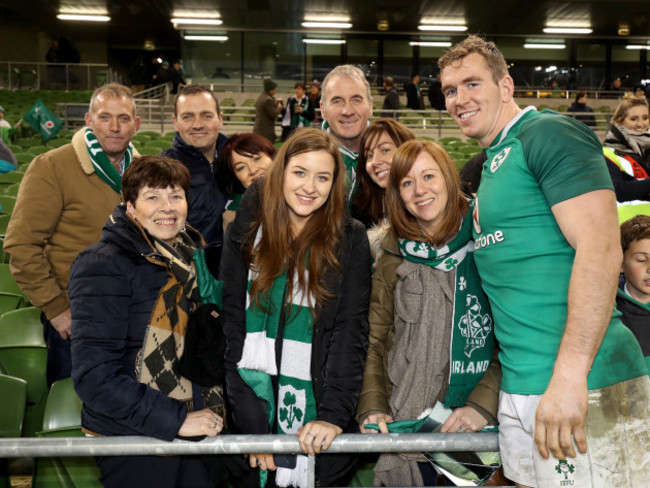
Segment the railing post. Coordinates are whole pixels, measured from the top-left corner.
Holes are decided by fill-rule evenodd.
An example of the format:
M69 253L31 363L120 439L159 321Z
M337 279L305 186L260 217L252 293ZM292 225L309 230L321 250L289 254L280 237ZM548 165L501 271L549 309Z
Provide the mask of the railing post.
M308 484L308 488L315 488L316 484L315 478L316 476L316 468L315 470L316 462L316 456L307 455L307 466Z

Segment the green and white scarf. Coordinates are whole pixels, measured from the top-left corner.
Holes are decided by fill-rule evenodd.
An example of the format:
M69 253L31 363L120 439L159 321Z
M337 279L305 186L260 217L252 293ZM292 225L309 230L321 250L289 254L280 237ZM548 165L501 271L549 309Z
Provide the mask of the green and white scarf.
M340 144L339 149L339 153L341 154L346 170L346 188L350 202L352 200L352 196L355 190L356 184L356 171L359 154ZM329 133L331 133L328 122L323 120L322 129Z
M444 401L445 407L456 407L464 405L468 396L482 377L492 358L494 343L493 321L488 300L483 292L473 256L474 246L471 229L471 210L465 218L457 235L451 242L439 249L434 249L426 242L398 239L400 254L408 261L427 265L446 272L456 270L453 322L450 352L450 372L449 389Z
M109 160L96 137L90 128L86 128L84 138L90 159L97 175L117 193L121 193L121 175ZM129 141L124 157L124 164L122 172L131 164L133 148Z
M289 434L296 434L299 428L316 418L316 409L311 376L311 357L313 322L313 313L307 296L303 294L298 285L297 276L294 276L293 295L291 299L291 310L283 306L285 298L287 277L286 272L276 278L269 292L267 301L264 305L268 312L263 312L250 295L250 286L257 274L249 269L246 308L246 335L241 359L237 365L240 376L254 391L257 396L265 401L269 428L271 429L276 418L278 433ZM296 468L278 468L276 474L276 484L280 486L297 486L302 488L307 486L307 456L298 455ZM275 342L283 310L285 314L282 342L282 356L279 370L276 363L276 347ZM271 376L278 376L278 405L276 406ZM267 471L260 471L260 483L262 487L266 485ZM256 245L261 237L261 226L256 239Z
M225 208L225 210L229 210L236 211L238 208L240 204L243 194L237 193L236 193L231 196L231 199L227 201Z

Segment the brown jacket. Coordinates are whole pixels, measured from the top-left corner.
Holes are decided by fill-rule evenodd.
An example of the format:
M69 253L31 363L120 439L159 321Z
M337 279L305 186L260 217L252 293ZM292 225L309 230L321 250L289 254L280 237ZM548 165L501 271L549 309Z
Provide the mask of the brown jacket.
M282 113L283 108L279 106L273 96L265 91L256 99L256 110L254 127L253 132L266 138L273 144L276 138L275 131L275 121L279 114Z
M392 413L388 404L393 390L388 374L388 358L393 342L395 330L394 293L398 278L397 270L403 261L399 251L397 239L386 225L378 230L371 231L369 237L375 260L376 267L372 280L372 289L369 316L370 332L368 353L365 368L361 394L357 410L357 419L361 420L371 413ZM501 376L500 366L495 354L494 358L483 377L467 399L467 404L473 407L486 417L489 423L496 423L499 387Z
M74 134L71 143L38 156L30 164L20 186L15 207L5 236L4 249L11 255L10 266L14 278L34 306L40 307L50 320L69 308L67 282L71 265L79 252L99 239L103 227L114 208L122 201L121 196L114 191L95 173L86 148L83 128Z

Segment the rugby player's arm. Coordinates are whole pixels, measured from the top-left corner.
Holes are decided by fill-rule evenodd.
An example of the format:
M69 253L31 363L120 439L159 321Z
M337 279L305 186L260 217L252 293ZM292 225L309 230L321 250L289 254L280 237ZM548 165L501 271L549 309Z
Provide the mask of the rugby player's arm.
M587 377L610 321L615 299L617 280L622 261L615 193L610 190L596 190L553 205L552 210L559 227L568 242L576 251L569 286L567 319L550 382L539 404L536 415L535 441L542 457L547 458L549 449L557 459L576 456L572 441L572 435L580 452L586 452L585 423L587 408Z

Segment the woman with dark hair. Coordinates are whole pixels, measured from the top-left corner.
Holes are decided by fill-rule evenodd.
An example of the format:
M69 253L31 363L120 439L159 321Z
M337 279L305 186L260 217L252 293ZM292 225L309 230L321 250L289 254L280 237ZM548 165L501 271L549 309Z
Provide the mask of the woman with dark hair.
M636 97L628 93L615 111L610 128L606 136L603 148L611 178L613 182L617 200L621 202L640 200L646 202L650 201L650 115L648 102L646 98Z
M418 418L424 411L440 404L455 409L443 423L441 432L476 432L489 423L495 423L500 375L499 363L493 360L493 326L488 301L482 290L473 259L472 222L469 203L461 192L459 176L449 155L438 145L429 141L411 140L400 146L394 157L386 192L386 205L389 223L383 227L373 278L369 316L370 340L362 390L357 412L362 433L376 432L365 426L376 423L382 433L388 432L393 421ZM375 484L386 486L435 485L435 472L422 454L382 454L375 468Z
M170 441L177 437L216 436L223 427L223 417L215 412L223 407L220 387L201 387L180 374L178 369L184 348L189 315L200 301L193 256L196 246L204 245L200 234L186 225L187 205L186 195L190 185L189 171L181 162L160 156L136 158L125 171L122 181L122 191L126 205L118 205L104 227L100 240L80 253L72 265L68 284L72 318L72 376L76 391L83 402L82 427L87 434L100 436L143 435ZM214 485L204 462L196 456L101 456L96 458L104 486L119 488L148 486L177 487Z
M216 175L218 188L230 199L222 216L224 233L227 227L233 220L243 194L253 181L264 176L275 155L278 150L265 138L255 133L242 133L231 136L220 152L217 161L217 171Z
M221 268L223 282L224 324L227 345L225 361L228 393L235 425L244 434L297 434L302 451L311 455L326 451L337 434L355 430L354 413L360 389L368 337L367 313L370 290L370 260L367 238L363 226L347 215L345 199L345 170L336 142L325 132L314 129L301 129L292 135L280 150L264 178L254 182L247 191L225 240ZM262 479L277 468L268 482L280 486L306 486L306 456L274 456L270 454L250 454L250 466L259 467ZM317 460L317 472L321 485L328 486L341 480L355 464L350 455L328 455Z
M362 132L361 143L362 149L357 166L357 186L352 197L351 210L353 217L361 221L368 228L382 223L386 216L384 198L390 169L393 157L398 147L405 142L415 138L414 134L405 126L391 118L378 118Z

